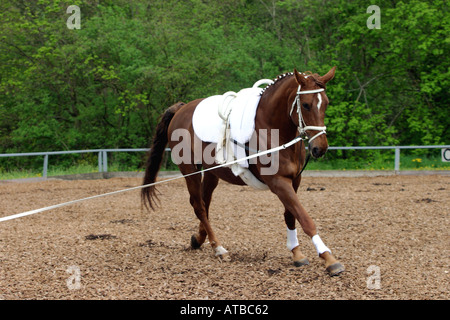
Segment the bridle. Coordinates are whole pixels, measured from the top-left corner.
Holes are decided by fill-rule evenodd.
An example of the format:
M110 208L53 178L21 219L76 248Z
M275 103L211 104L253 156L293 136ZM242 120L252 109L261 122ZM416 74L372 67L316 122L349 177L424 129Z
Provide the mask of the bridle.
M299 122L298 129L301 138L305 137L309 140L309 144L315 139L321 135L326 133L326 126L310 126L306 125L305 121L304 121L301 109L301 102L300 95L305 94L313 94L317 93L318 99L319 101L317 106L319 110L322 102L322 98L320 92L322 92L326 89L323 88L311 90L307 90L301 91L301 85L298 85L297 93L292 105L290 112L291 117L294 109L295 105L297 105L297 111L299 119L298 124ZM306 167L309 161L311 156L311 152L308 152L307 156L301 170L300 170L295 179L297 179L302 173ZM308 136L306 132L308 130L315 130L320 132L310 138ZM300 140L303 142L303 139Z
M299 121L298 129L300 136L308 138L310 143L315 139L321 135L326 133L326 126L310 126L306 125L305 121L304 121L301 109L301 103L300 96L303 94L313 94L317 93L318 99L319 101L317 106L319 110L322 102L322 98L320 92L326 90L323 88L311 90L307 90L301 91L301 85L299 85L296 96L293 102L292 107L290 111L290 117L294 109L295 105L297 105L297 110ZM317 134L310 138L305 131L310 130L320 131Z

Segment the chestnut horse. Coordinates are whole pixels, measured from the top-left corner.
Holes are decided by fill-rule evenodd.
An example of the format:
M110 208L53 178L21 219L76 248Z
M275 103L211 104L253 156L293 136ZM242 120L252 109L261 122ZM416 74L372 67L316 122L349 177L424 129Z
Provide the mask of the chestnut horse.
M323 156L328 149L328 145L324 123L325 111L329 101L325 93L326 85L335 75L335 66L325 75L299 73L296 69L293 73L282 74L263 90L256 112L255 123L255 131L257 135L260 129L278 129L280 144L287 144L297 137L310 138L308 150L314 159ZM295 266L308 265L309 261L301 252L297 238L296 221L298 221L304 232L310 236L320 258L324 260L326 269L331 276L344 272L344 266L336 260L317 233L315 224L299 200L296 193L301 181L301 172L306 156L305 143L299 142L279 151L278 156L279 165L276 173L268 175L261 174L261 170L267 165L258 160L248 166L250 170L256 178L268 186L271 192L277 195L285 209L284 216L287 227L287 247L292 253ZM208 239L217 257L229 260L228 252L222 246L212 228L208 218L212 194L220 178L232 184L241 185L245 184L239 176L235 176L227 166L203 172L203 179L201 174L194 174L203 168L208 169L218 165L204 162L200 164L192 161L188 163L179 163L179 169L183 175L189 175L185 178L190 197L190 202L200 223L199 232L191 237L191 247L197 249ZM192 120L195 109L203 99L198 99L185 104L180 102L167 109L157 127L147 162L143 185L155 183L167 143L173 149L180 140L171 139L174 129L188 129L192 140L190 144L192 154L194 150L194 134ZM142 199L145 206L149 205L153 210L156 193L153 185L142 189ZM202 149L209 147L210 143L202 142Z

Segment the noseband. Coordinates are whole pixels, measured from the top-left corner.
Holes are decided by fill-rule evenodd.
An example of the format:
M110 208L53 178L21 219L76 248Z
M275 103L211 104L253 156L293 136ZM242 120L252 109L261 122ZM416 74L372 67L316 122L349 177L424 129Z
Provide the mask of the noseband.
M301 109L301 102L300 95L305 94L312 94L317 93L319 102L317 106L320 110L322 100L320 92L324 91L326 89L322 88L313 90L307 90L301 91L301 85L299 85L296 97L293 103L290 112L291 116L295 105L297 105L297 111L299 119L299 124L298 129L300 136L304 136L309 139L309 143L315 139L319 136L326 133L326 126L310 126L306 125L305 121L304 121ZM310 130L321 131L310 138L305 131Z

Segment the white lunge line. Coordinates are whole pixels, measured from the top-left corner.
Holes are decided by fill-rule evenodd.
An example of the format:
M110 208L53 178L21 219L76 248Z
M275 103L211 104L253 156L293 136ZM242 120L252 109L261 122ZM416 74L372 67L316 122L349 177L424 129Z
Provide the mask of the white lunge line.
M111 195L143 188L154 185L173 180L180 178L181 177L176 177L169 179L165 180L156 182L152 184L139 186L107 193L88 197L67 202L42 208L29 211L13 215L0 218L0 222L11 220L42 212L62 207L80 202Z
M80 199L70 201L42 208L24 212L0 218L0 222L2 222L19 218L39 213L66 206L85 201L98 198L112 195L135 190L157 185L189 176L208 171L231 165L243 161L248 160L284 149L298 142L303 139L301 137L297 137L290 142L285 144L278 147L254 154L241 159L239 159L216 166L199 171L194 172L186 175L182 175L148 184L120 190L98 195L88 197Z

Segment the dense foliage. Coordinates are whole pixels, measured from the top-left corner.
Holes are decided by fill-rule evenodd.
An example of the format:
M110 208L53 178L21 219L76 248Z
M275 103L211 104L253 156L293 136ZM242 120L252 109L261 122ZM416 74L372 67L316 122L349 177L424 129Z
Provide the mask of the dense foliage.
M337 65L337 75L327 88L331 103L327 111L327 122L330 145L421 145L449 143L449 65L450 20L447 0L376 1L380 11L380 29L368 29L367 22L372 13L367 13L368 1L320 0L184 0L107 0L71 1L51 0L0 0L0 153L105 148L138 148L147 147L159 116L171 104L251 86L257 79L270 78L294 69L323 73ZM68 5L78 5L81 10L81 29L69 29L66 23L71 14L66 12Z

